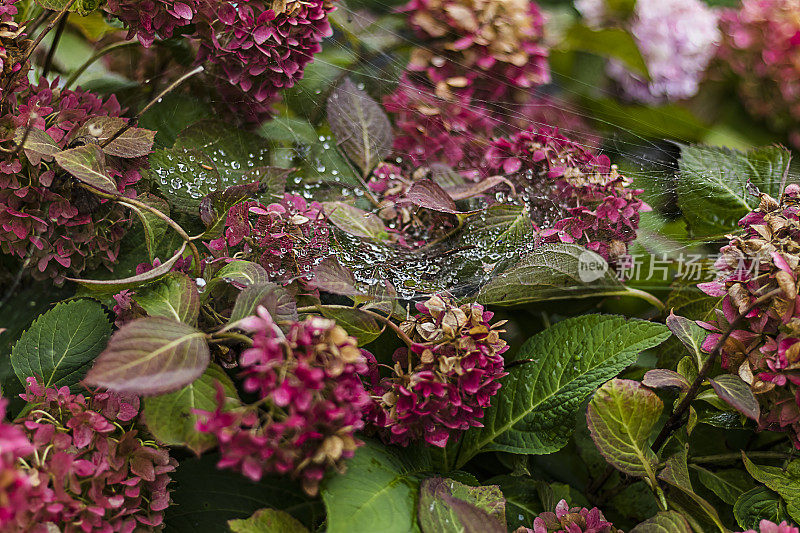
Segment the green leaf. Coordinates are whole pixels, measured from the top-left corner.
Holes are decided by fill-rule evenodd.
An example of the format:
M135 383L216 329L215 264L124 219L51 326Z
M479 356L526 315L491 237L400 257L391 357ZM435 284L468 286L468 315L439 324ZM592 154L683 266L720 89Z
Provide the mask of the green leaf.
M567 31L561 46L564 50L578 50L592 53L605 57L616 59L623 63L630 70L644 79L649 79L647 66L632 35L624 30L617 28L592 29L582 24L576 24Z
M261 509L248 519L237 519L228 521L228 525L233 533L308 533L308 529L303 524L286 512L273 509Z
M232 261L221 268L207 284L204 294L206 298L210 295L213 289L224 284L231 284L238 288L242 289L247 286L269 282L269 276L266 270L260 265L253 262L241 260Z
M383 108L365 92L357 87L349 78L345 78L333 91L327 101L327 118L338 143L349 157L355 162L365 175L390 153L394 141L390 122Z
M112 336L105 350L99 355L84 381L88 385L99 386L115 392L151 396L173 392L191 383L203 374L210 361L210 351L204 333L188 325L161 317L150 317L135 320L124 325Z
M469 487L451 479L437 478L425 479L420 486L419 507L419 526L423 533L438 533L444 531L470 531L492 533L506 533L505 514L505 500L498 486Z
M229 519L246 519L259 509L267 507L286 511L308 527L314 527L322 512L321 505L318 500L309 499L295 483L286 477L265 477L259 482L252 482L237 472L218 469L216 465L219 457L213 454L205 454L201 458L183 459L172 477L174 483L170 485L173 503L165 512L166 533L179 533L222 532L227 531Z
M58 304L51 310L38 317L13 347L11 354L11 362L18 379L24 384L27 377L36 377L47 387L74 386L82 379L91 363L105 347L111 334L111 325L101 305L94 300L82 299Z
M710 490L724 502L730 505L734 505L738 498L745 492L751 489L753 485L752 479L744 472L738 469L731 469L711 471L697 465L691 465L691 468L697 472L698 478L703 485Z
M388 234L383 222L377 215L365 211L344 202L338 201L336 202L323 202L324 209L329 221L338 227L342 230L355 236L373 240L387 240Z
M681 316L676 316L672 310L666 320L666 325L675 336L694 357L698 368L703 365L707 357L701 347L709 332L698 325L695 321Z
M156 132L141 128L131 127L126 130L109 144L103 146L110 138L127 125L127 121L118 117L101 116L90 119L70 135L70 142L80 140L88 144L95 144L100 145L102 150L105 154L122 158L133 158L147 156L152 148Z
M201 377L178 391L164 395L145 398L143 412L145 424L155 438L161 443L172 446L184 445L198 455L216 445L216 440L213 435L196 431L197 417L194 410L213 411L217 408L216 395L216 383L222 384L228 402L238 405L239 401L234 384L220 366L211 363Z
M348 334L356 338L359 346L366 345L378 338L383 331L383 327L372 317L357 308L333 305L321 305L317 308L326 317L335 320L337 324L346 330Z
M119 195L116 182L107 175L105 167L105 157L99 146L91 144L65 150L54 155L56 163L80 181L103 192L115 195Z
M678 175L678 195L679 203L692 235L698 238L720 237L729 232L736 230L739 219L758 206L759 198L747 191L747 184L751 183L760 191L776 198L780 193L780 183L789 163L789 153L786 149L775 146L754 149L746 153L725 148L702 146L683 146L681 150L680 171Z
M175 211L196 215L202 198L221 186L221 178L212 159L198 150L162 149L156 149L149 157L149 166L155 182L159 184L159 189L170 201L171 205Z
M219 189L224 189L230 186L243 183L242 178L252 169L270 165L269 148L268 143L262 138L255 134L228 123L217 120L203 120L188 127L179 134L173 147L174 150L197 150L211 160L220 177Z
M319 142L318 135L313 125L303 120L295 118L282 116L278 116L268 121L258 128L258 133L263 137L267 139L289 143L298 143L310 145Z
M473 245L488 254L501 254L516 253L529 247L534 242L535 232L527 207L501 204L489 207L485 212L469 218L464 227L460 237L461 245Z
M607 383L597 391L589 404L587 412L587 422L593 441L607 462L625 474L651 480L651 486L655 486L656 481L655 472L658 461L654 453L650 448L650 434L663 409L663 403L655 393L645 388L638 381L615 379Z
M196 323L199 313L199 295L195 283L185 274L178 272L171 272L159 280L137 291L134 297L135 301L152 317L159 316L192 325Z
M757 422L760 415L760 406L749 385L743 381L740 377L730 374L723 374L709 380L718 397L735 409L749 418Z
M739 526L746 529L759 529L759 522L762 520L768 520L778 524L788 518L786 513L785 506L779 495L763 486L759 486L746 492L739 496L733 507L734 516Z
M629 533L692 533L692 530L686 520L681 514L674 511L665 511L657 513L657 515L639 524L632 529Z
M183 244L173 257L160 265L144 273L118 280L91 280L72 278L66 278L67 280L75 282L79 284L93 294L112 294L123 290L136 288L144 284L158 279L169 273L176 261L182 257L186 247L186 243L184 241Z
M86 15L97 9L100 4L100 0L77 0L69 9L70 12L76 12L82 15ZM68 4L68 0L36 0L36 3L43 8L58 12L64 10Z
M517 264L508 269L482 287L477 296L478 302L487 305L507 307L541 301L589 297L623 293L626 289L601 256L576 244L562 243L542 245L534 250Z
M746 456L744 452L742 452L743 461L747 470L753 478L767 486L770 489L778 493L786 502L788 515L796 522L800 523L800 460L795 460L790 463L785 470L777 467L762 465L757 465L751 462Z
M193 98L186 94L173 92L166 95L143 115L139 120L140 126L157 132L156 141L162 146L172 146L180 132L190 125L204 119L211 118L214 112L207 104Z
M460 467L481 451L502 451L521 454L545 454L554 452L565 446L574 426L574 416L584 399L602 384L616 375L635 361L641 351L658 345L670 335L666 327L660 324L614 316L587 315L565 320L530 338L508 362L520 361L502 380L502 388L493 399L482 420L484 427L470 429L456 445L458 455L455 466Z
M31 164L38 165L43 158L48 161L52 160L53 156L61 151L60 146L44 131L37 128L30 128L26 135L27 127L20 127L15 131L14 142L17 144L21 143L24 137L25 141L23 147L26 156Z
M687 465L688 445L680 451L667 459L666 466L659 475L658 478L664 481L669 485L666 496L671 508L681 512L695 531L703 532L710 531L717 531L721 533L728 533L726 529L714 507L702 497L696 494L691 484Z
M244 288L237 297L229 322L232 323L254 314L258 306L264 306L275 321L282 322L294 321L298 318L296 302L286 289L272 282L258 282Z
M151 264L155 260L159 243L169 229L169 225L161 218L151 211L139 207L131 204L126 204L139 218L142 224L145 239L145 243ZM170 212L169 203L165 200L157 196L145 193L146 194L139 195L137 199L156 209L162 213L168 216Z
M368 440L347 463L347 470L344 474L330 473L323 482L321 494L327 510L327 533L349 533L359 531L380 531L384 533L405 533L417 529L416 505L421 473L431 468L430 459L419 450L383 446Z

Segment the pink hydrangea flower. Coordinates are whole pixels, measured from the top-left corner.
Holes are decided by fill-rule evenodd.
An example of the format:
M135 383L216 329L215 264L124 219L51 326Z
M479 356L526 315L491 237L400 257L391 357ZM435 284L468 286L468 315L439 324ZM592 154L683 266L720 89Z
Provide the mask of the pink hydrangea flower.
M8 400L0 397L0 530L7 531L16 521L17 515L25 509L32 489L31 478L19 468L18 460L26 457L33 452L34 448L20 426L6 422L5 419Z
M307 493L316 494L319 483L328 468L344 469L344 459L351 457L360 443L353 433L363 428L362 412L371 402L358 376L368 368L355 340L332 320L315 317L291 324L285 336L262 306L256 313L239 324L252 335L253 346L243 351L239 360L244 390L260 398L256 404L231 410L226 404L224 392L218 387L217 408L214 412L199 411L198 430L216 435L221 456L217 467L235 469L255 481L268 473L287 474L300 479Z
M555 512L546 512L541 514L534 520L533 529L521 527L514 533L622 533L610 523L606 521L601 511L597 508L590 509L575 507L570 508L565 500L561 500L556 506Z
M765 519L760 521L758 531L751 529L740 533L800 533L800 528L792 525L784 521L778 524Z
M630 181L618 173L607 156L598 154L561 135L557 129L545 127L523 131L510 137L495 139L484 155L489 169L502 173L522 190L527 191L528 203L538 242L563 242L580 244L596 252L613 263L627 253L627 244L635 238L639 220L639 213L650 208L637 196L643 191L630 188Z
M653 104L669 100L679 100L694 96L698 92L700 82L710 61L714 56L721 37L716 12L700 0L637 0L630 28L647 66L650 80L643 79L617 60L609 61L608 74L618 82L627 96L641 102Z
M509 348L500 337L502 322L489 324L493 314L478 304L466 304L459 307L448 299L436 296L416 305L419 314L400 325L413 341L411 348L400 348L394 355L395 364L392 376L380 379L377 362L371 357L371 395L376 399L368 415L368 421L387 442L407 446L413 441L422 440L434 446L444 447L451 437L456 438L469 427L481 427L483 412L501 386L499 379L505 375L502 354Z
M194 21L198 11L198 6L202 0L108 0L105 10L118 18L129 27L128 39L136 35L143 46L150 47L157 36L163 39L171 37L175 28L188 25Z
M713 350L722 334L751 303L761 296L773 291L779 292L750 311L720 349L723 369L739 376L752 387L761 405L760 429L788 432L796 447L800 450L800 380L797 376L800 368L800 335L796 326L800 312L797 283L800 266L797 250L800 245L800 232L797 228L800 221L800 187L792 184L787 186L781 203L765 194L761 195L760 206L739 221L744 233L732 237L728 245L723 247L715 267L720 273L715 281L698 285L706 294L723 298L714 321L698 323L710 332L702 346L705 351Z
M117 257L121 240L130 224L130 213L118 204L100 199L74 184L72 178L57 174L52 164L45 164L37 155L27 156L24 151L16 154L10 153L0 156L0 250L28 262L30 274L36 279L52 278L60 284L66 276L76 276L85 270L104 266L112 270ZM81 90L59 90L44 79L37 85L32 85L16 96L16 100L2 120L8 129L0 127L0 139L12 139L17 129L29 127L44 131L62 148L75 141L71 136L91 118L104 116L119 117L122 111L115 97L104 100L89 92ZM109 177L116 180L119 193L134 197L137 193L131 186L141 180L141 171L146 162L143 158L123 159L108 156L106 167Z
M170 501L167 485L177 464L164 449L152 443L145 444L134 423L139 411L139 399L108 393L99 393L90 397L72 394L66 386L59 389L42 387L34 378L29 378L27 392L21 396L33 407L18 423L38 451L19 467L29 477L31 486L26 499L4 531L43 533L52 529L49 524L66 533L93 531L109 531L131 532L138 528L151 528L161 526L164 512Z
M738 89L747 110L755 116L767 120L775 129L787 131L794 146L800 146L800 130L796 126L800 117L800 66L797 61L797 51L800 44L800 7L794 0L743 0L739 9L727 9L722 12L720 24L724 37L719 56L738 79Z
M261 264L267 271L271 279L287 284L296 279L305 280L311 279L313 266L328 254L329 231L322 207L318 202L308 202L301 196L287 193L281 202L265 205L252 201L240 203L230 209L227 215L223 237L207 242L207 246L216 257L248 259Z

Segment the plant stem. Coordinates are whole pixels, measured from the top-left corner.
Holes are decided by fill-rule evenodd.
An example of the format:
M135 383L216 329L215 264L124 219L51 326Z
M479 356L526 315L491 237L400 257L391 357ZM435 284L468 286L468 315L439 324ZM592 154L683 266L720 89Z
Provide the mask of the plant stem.
M28 61L35 50L44 38L62 18L64 18L76 0L69 0L62 10L51 21L45 29L38 35L36 40L31 44L22 60L20 61L21 65Z
M48 75L51 68L54 56L65 28L68 17L60 17L52 43L48 51L43 67L41 76L45 77Z
M725 343L739 322L753 309L781 292L781 288L776 288L761 296L755 300L731 322L714 347L684 397L667 421L652 444L652 449L657 453L675 429L682 425L681 419L690 406L707 376L715 364L716 358Z
M689 462L696 464L709 464L731 462L735 462L741 460L742 456L741 452L737 453L732 453L690 457ZM793 457L792 453L769 451L755 451L751 452L746 452L747 457L751 459L767 459L782 460L789 459Z
M69 89L85 71L90 66L96 61L111 52L118 49L141 44L136 41L124 41L111 44L97 51L73 73L70 76L65 82L64 89Z
M211 334L212 340L235 340L246 344L252 347L253 343L251 338L239 333L228 331L224 332L220 332Z
M115 140L134 125L142 115L148 111L153 106L166 95L172 91L189 78L203 71L204 67L201 65L188 72L173 82L155 97L143 108L132 117L125 126L119 130L107 140L101 144L101 148L106 146Z
M194 258L194 273L195 277L201 277L201 259L199 251L186 232L179 224L158 209L138 200L103 192L86 184L81 182L80 186L98 196L114 201L132 208L142 209L150 212L162 220L175 230L178 234L187 244Z

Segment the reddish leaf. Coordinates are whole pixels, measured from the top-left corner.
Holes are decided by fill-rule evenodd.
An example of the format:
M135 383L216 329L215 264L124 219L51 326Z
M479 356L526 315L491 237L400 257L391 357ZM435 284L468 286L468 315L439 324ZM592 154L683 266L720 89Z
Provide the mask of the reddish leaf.
M109 155L124 158L130 158L141 157L149 154L152 148L156 132L147 129L131 127L107 145L102 147L103 152ZM103 144L127 124L127 120L117 117L96 117L89 120L72 135L71 140L83 140L87 144Z
M456 187L444 189L448 195L455 201L466 199L479 195L501 184L507 185L513 193L515 189L512 183L502 176L492 176L473 184L468 184Z
M459 213L453 199L438 185L430 180L421 180L413 184L406 193L406 199L412 203L418 206L440 212L455 214Z
M760 413L759 404L752 391L749 385L737 376L730 374L724 374L709 380L718 397L743 414L754 421L758 421Z
M125 325L113 334L106 349L99 355L83 382L88 385L102 387L116 392L147 396L159 395L175 391L191 383L204 372L210 361L209 349L204 333L186 324L162 317L149 317L136 320Z
M342 266L334 256L329 256L324 259L314 267L314 276L310 283L320 290L334 294L349 296L354 296L362 293L356 288L356 282L353 273L348 269Z
M103 192L118 195L117 183L107 175L105 167L105 157L99 146L92 144L82 146L57 153L54 157L58 165L82 182Z
M676 387L683 391L687 390L690 386L690 383L680 374L674 371L665 369L652 369L646 373L642 382L646 386L652 388L661 388Z

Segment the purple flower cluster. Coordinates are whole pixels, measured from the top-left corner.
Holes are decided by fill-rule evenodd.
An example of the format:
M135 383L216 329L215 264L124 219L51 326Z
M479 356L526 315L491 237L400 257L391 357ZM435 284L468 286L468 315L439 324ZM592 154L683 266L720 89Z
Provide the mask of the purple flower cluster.
M200 49L198 60L211 64L221 83L217 84L223 101L238 114L244 113L249 121L258 122L271 112L270 105L281 90L291 87L302 78L305 67L321 49L321 40L333 33L326 15L334 9L332 0L284 0L272 2L249 0L244 2L214 1L206 0L201 9L204 19L199 25Z
M524 193L537 234L538 242L563 242L580 244L602 255L605 259L613 262L627 252L627 244L635 238L640 212L649 209L637 196L643 191L629 188L630 181L618 173L607 156L596 154L562 135L555 129L544 127L523 131L509 138L500 138L493 141L485 156L489 169L502 173Z
M314 265L328 254L329 240L329 230L321 204L314 202L309 203L302 196L286 193L281 202L265 205L252 201L240 203L231 208L228 212L223 236L207 243L208 248L218 257L252 260L260 264L267 270L270 278L286 285L297 279L310 279Z
M46 389L29 377L27 392L21 396L30 403L31 408L17 424L25 431L37 452L18 465L19 471L27 475L30 485L25 501L17 508L13 519L2 531L43 533L56 529L65 533L97 531L131 532L145 527L152 528L162 525L164 510L171 500L167 486L177 464L164 449L142 439L133 422L139 413L139 398L121 396L110 393L100 393L88 398L70 393L67 387Z
M610 77L617 81L628 98L649 104L654 104L670 100L686 99L695 95L707 67L714 56L721 37L717 24L718 18L717 13L700 0L638 0L631 20L624 23L633 35L645 62L650 76L648 80L630 70L618 60L610 60L607 70ZM602 0L593 0L576 3L591 24L598 24L604 16L605 4Z
M522 527L518 528L515 533L622 533L606 520L601 511L597 508L590 509L575 507L570 508L565 500L561 500L556 506L555 512L546 512L541 514L534 520L533 529Z
M715 266L721 274L716 281L698 285L708 296L723 297L716 321L698 323L710 332L703 345L704 350L711 351L730 324L758 298L773 292L777 293L750 311L721 348L722 368L739 376L751 386L762 407L759 425L761 429L788 432L796 447L800 450L800 299L798 295L798 276L800 269L800 186L793 184L787 186L781 203L765 194L761 196L760 206L740 220L739 225L745 230L742 235L732 236L729 244L722 248Z
M252 334L253 346L242 353L239 361L242 372L244 390L257 396L259 400L256 404L226 411L224 392L218 388L217 409L213 412L200 412L199 430L216 435L221 455L218 467L238 470L251 479L258 480L266 473L289 474L300 479L306 492L316 494L319 483L328 467L344 469L344 459L352 457L360 443L353 434L363 428L362 412L371 403L358 375L367 371L365 360L355 340L332 320L314 316L292 324L285 336L265 309L259 306L256 315L246 319L239 325Z
M548 52L542 41L544 19L537 4L528 0L411 0L402 10L409 12L409 24L425 42L425 47L413 50L408 70L421 73L435 90L435 95L446 98L457 91L483 101L509 100L509 96L516 88L528 88L548 83L551 78L547 61Z
M119 251L120 241L130 223L129 214L118 204L99 199L78 186L71 177L57 171L52 164L44 164L40 155L28 156L25 150L18 152L11 151L0 156L0 248L4 253L14 255L27 263L31 274L37 279L53 278L57 283L63 282L64 277L103 265L112 270ZM63 149L75 141L72 134L91 118L105 116L118 117L122 111L115 97L104 100L85 90L59 90L44 79L37 85L32 85L17 95L16 102L6 102L12 109L0 118L0 141L12 141L15 135L29 127L43 131ZM116 180L119 191L128 196L137 195L130 186L141 180L141 168L147 163L143 158L127 159L108 157L106 167L108 176Z
M751 529L740 533L800 533L800 528L792 525L784 521L779 524L764 519L760 521L758 531Z
M800 63L796 60L800 43L800 6L794 0L743 0L738 10L730 9L722 11L720 25L725 37L718 55L738 79L738 89L747 110L756 117L766 119L775 129L788 130L792 144L800 147L800 129L796 128L800 116Z
M19 468L19 460L25 458L35 450L20 426L6 422L5 419L8 400L0 397L0 530L6 531L16 523L17 515L22 513L28 503L32 488L32 479Z
M198 12L198 7L202 0L108 0L104 9L118 18L129 27L128 40L136 35L143 46L150 47L157 36L163 39L170 38L176 28L192 23Z
M500 337L502 322L489 324L493 314L478 304L465 304L459 307L448 299L436 296L416 305L419 314L400 325L412 341L411 347L398 349L393 356L395 363L392 376L380 379L376 361L372 358L370 375L371 387L370 392L375 400L367 416L370 423L388 443L406 446L413 441L424 439L428 444L444 447L449 439L472 427L481 427L480 419L491 398L500 388L499 378L505 376L502 354L509 348Z

